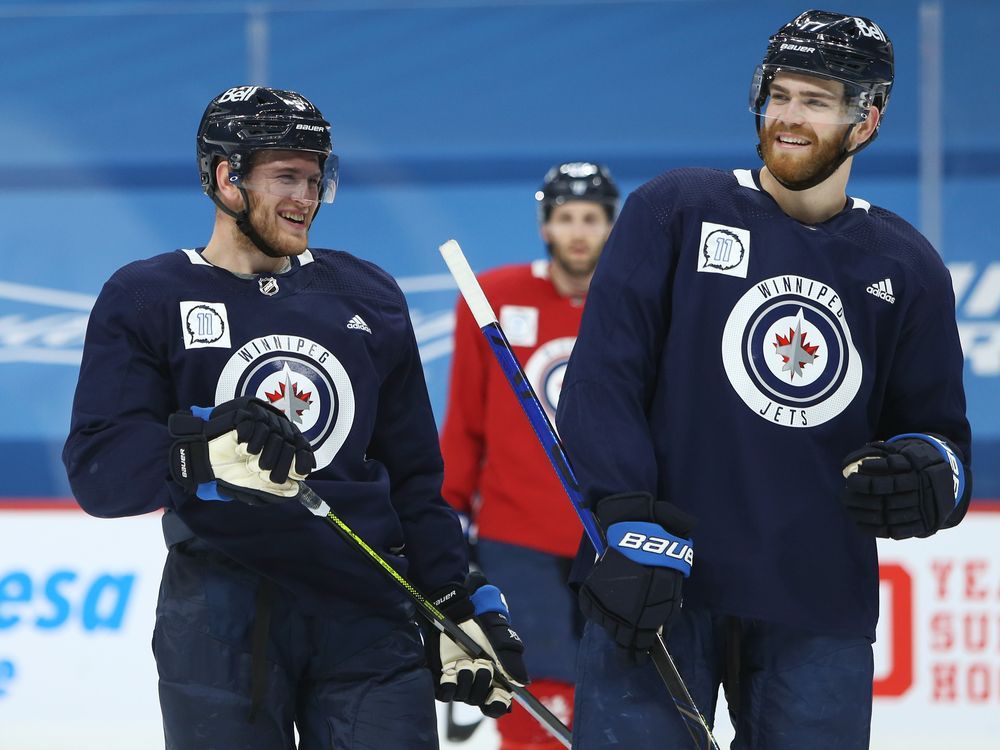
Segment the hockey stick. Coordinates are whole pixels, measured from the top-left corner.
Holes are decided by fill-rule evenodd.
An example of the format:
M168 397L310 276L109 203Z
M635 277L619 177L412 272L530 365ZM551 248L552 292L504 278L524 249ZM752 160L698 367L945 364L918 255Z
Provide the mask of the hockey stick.
M453 621L448 618L390 565L384 558L344 523L316 493L304 483L300 483L300 490L297 499L315 515L323 517L349 545L360 552L399 586L417 606L418 612L440 631L449 637L473 658L493 662L489 654ZM513 693L515 699L555 738L567 748L571 747L571 734L569 729L534 696L525 688L508 682L503 676L499 668L494 665L494 679Z
M597 554L603 554L605 544L588 509L584 507L579 485L560 440L543 409L541 404L510 346L488 301L456 240L449 240L438 248L457 284L460 291L520 403L574 507ZM697 748L719 749L705 718L696 706L667 649L661 632L649 654L665 684Z
M462 704L450 702L446 705L445 730L445 735L447 740L456 743L463 743L467 741L471 738L482 722L483 715L477 711L478 715L469 723L462 723L456 720L456 714Z

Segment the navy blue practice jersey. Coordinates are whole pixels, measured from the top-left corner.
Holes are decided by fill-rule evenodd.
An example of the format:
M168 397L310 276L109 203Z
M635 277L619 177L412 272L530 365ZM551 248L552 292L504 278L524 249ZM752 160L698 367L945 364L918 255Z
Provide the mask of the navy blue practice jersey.
M349 618L367 610L402 607L404 601L388 581L320 519L295 502L266 507L195 499L169 479L167 417L179 408L216 405L239 396L256 396L284 412L312 444L318 466L307 482L354 531L426 591L465 578L465 545L457 518L441 497L442 461L418 351L403 294L391 277L379 268L346 253L317 250L296 257L286 274L241 277L210 264L195 250L181 250L126 265L106 283L91 313L65 457L72 489L87 512L106 517L133 515L164 508L177 513L194 533L237 560L297 593L308 610Z
M629 196L598 265L560 399L558 427L589 501L618 492L645 490L696 515L694 568L685 586L685 603L722 613L784 623L822 633L873 637L879 607L876 541L857 528L839 503L842 457L869 441L909 432L936 433L950 440L970 466L970 439L962 380L963 365L949 274L935 250L908 223L890 212L850 197L840 214L811 227L790 218L759 185L757 172L686 169L664 173ZM947 524L957 523L966 510L962 505Z

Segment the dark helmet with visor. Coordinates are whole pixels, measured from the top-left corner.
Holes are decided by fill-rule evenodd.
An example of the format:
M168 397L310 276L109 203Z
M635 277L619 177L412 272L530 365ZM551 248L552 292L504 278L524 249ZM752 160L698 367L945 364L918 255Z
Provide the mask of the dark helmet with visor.
M333 203L338 182L338 159L332 152L330 125L314 105L299 93L256 86L241 86L228 89L210 102L202 118L197 135L197 158L203 191L217 202L215 167L218 158L227 159L229 166L229 181L240 188L261 189L287 196L294 186L274 184L267 187L254 185L251 176L251 155L259 150L287 150L317 153L323 177L311 194L294 195L297 199L325 203Z
M614 219L618 204L619 192L606 166L589 162L570 162L554 166L546 173L543 184L535 194L539 207L539 220L544 223L548 220L554 207L570 201L586 201L598 203L604 206L610 221Z
M807 104L807 117L816 122L854 126L867 120L871 106L878 107L881 116L885 112L893 82L893 49L891 41L878 25L866 18L810 9L782 27L771 37L762 63L756 68L750 90L750 109L756 116L756 126L759 133L762 127L761 118L781 117L782 99L773 96L772 85L777 74L782 72L823 78L843 84L843 100L832 104L819 101ZM836 169L844 160L872 142L879 132L877 126L870 138L861 146L850 152L845 151L824 179Z

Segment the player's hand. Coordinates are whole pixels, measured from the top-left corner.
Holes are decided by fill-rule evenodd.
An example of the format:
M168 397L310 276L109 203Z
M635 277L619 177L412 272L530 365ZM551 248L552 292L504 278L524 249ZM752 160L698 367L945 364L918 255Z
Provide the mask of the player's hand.
M176 482L204 500L238 500L253 505L264 505L288 501L299 493L299 482L315 468L315 459L310 445L298 429L278 410L258 399L243 397L231 400L212 408L195 407L172 414L167 425L174 440L170 452L171 474Z
M646 492L608 496L596 502L593 513L607 540L607 547L580 588L579 599L584 616L605 628L633 663L643 663L661 628L665 634L680 608L682 580L689 575L693 558L693 542L687 538L696 520L668 502L655 500Z
M841 494L841 500L849 514L861 528L877 537L899 539L930 536L942 527L964 495L964 469L948 444L940 438L901 436L884 441L873 442L843 458L843 468L846 484Z
M471 637L493 660L474 659L449 637L435 628L426 631L428 661L437 682L435 691L437 699L444 702L457 701L478 706L486 716L497 718L511 710L512 692L495 679L495 664L508 683L519 686L527 684L529 680L523 660L523 644L511 625L505 601L499 589L489 584L481 573L471 573L464 586L450 585L439 590L430 598L436 607Z

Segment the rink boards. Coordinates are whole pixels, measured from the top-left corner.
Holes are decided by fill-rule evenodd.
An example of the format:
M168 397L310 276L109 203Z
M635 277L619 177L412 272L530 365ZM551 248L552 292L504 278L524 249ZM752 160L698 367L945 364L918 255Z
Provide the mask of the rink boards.
M125 750L162 747L150 637L164 551L157 514L107 521L86 516L69 502L51 502L38 511L36 504L0 502L0 687L0 747L12 750ZM987 747L1000 729L1000 566L995 557L995 541L1000 535L1000 513L993 504L982 504L957 528L929 539L882 544L882 614L877 645L873 747ZM494 728L484 725L463 748L488 750L496 746ZM719 726L720 743L729 735L727 727Z

